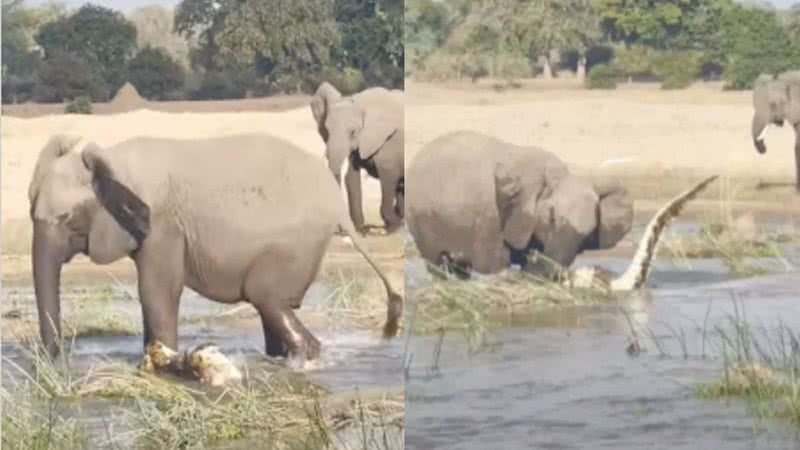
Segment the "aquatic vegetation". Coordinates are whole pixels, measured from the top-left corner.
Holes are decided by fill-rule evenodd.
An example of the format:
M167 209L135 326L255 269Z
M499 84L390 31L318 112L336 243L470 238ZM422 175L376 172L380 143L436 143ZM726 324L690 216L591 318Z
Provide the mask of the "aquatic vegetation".
M572 305L589 305L601 303L615 303L619 294L607 290L593 289L569 288L557 282L521 272L508 272L499 275L475 279L468 282L449 279L435 279L429 284L417 290L411 295L406 323L418 335L433 334L444 331L462 333L474 348L482 346L487 332L494 327L531 308Z
M666 242L665 248L671 258L687 261L692 258L720 258L732 273L741 276L749 276L763 274L766 270L748 263L745 258L778 258L784 260L779 246L794 242L800 242L800 234L793 231L785 233L769 233L757 226L752 216L748 214L734 217L727 212L705 220L694 234L686 236L676 236Z
M200 449L240 439L254 439L275 449L342 449L357 448L402 449L404 401L402 392L367 394L332 394L303 375L278 367L250 373L245 367L243 384L221 389L203 389L139 371L129 363L101 361L79 375L72 366L70 348L67 342L62 343L62 356L55 361L49 358L38 340L31 339L24 344L25 360L33 366L29 370L5 357L6 375L16 387L1 390L4 407L2 411L4 447L7 439L9 448L31 448L26 443L35 441L39 435L64 436L57 445L32 448L64 450L84 448L89 438L77 419L64 413L50 413L49 421L40 407L62 402L77 404L86 400L115 399L114 415L131 428L119 438L125 442L114 442L126 448L153 449ZM29 427L27 422L36 422L36 426ZM12 430L6 435L6 425Z
M785 326L781 325L772 330L758 330L739 318L733 317L729 319L729 327L723 328L719 327L715 330L721 344L723 366L721 380L701 385L697 389L698 396L705 399L716 399L728 397L740 398L746 401L760 417L785 419L800 427L800 335Z

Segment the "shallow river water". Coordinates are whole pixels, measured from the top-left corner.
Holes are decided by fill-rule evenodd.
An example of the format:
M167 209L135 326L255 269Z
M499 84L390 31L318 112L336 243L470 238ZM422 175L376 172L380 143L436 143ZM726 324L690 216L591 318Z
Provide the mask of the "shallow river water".
M695 394L699 383L719 380L723 363L719 358L721 346L709 330L729 324L732 317L744 318L755 329L800 328L800 273L782 273L744 280L733 280L719 260L693 260L691 268L660 262L654 267L648 298L634 297L617 306L566 307L533 312L492 334L493 344L487 349L471 353L462 336L448 335L443 338L440 353L435 350L440 337L411 337L409 346L412 356L406 382L406 449L631 449L800 449L800 438L793 428L779 421L761 421L739 400L702 400ZM421 260L407 262L407 290L428 282ZM632 327L618 306L625 306L640 336L642 351L637 357L628 354ZM627 263L622 258L582 259L577 264L597 264L619 272Z

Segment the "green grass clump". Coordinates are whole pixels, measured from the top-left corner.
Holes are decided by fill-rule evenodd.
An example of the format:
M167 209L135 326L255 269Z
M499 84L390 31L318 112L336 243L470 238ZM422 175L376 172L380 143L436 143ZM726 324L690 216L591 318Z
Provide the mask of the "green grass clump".
M598 64L591 68L586 78L586 86L590 89L616 89L619 80L621 76L620 70L616 66L608 64Z
M715 333L722 348L721 352L723 364L722 374L719 380L697 386L697 397L709 400L732 397L743 399L761 417L787 420L800 428L800 356L797 351L800 336L782 325L770 332L762 329L760 334L744 320L732 317L729 321L731 326L726 328L717 327Z
M461 333L467 337L471 345L481 345L487 331L504 322L512 315L536 307L572 305L586 305L602 303L613 303L616 299L615 293L597 289L577 289L565 287L559 283L524 273L519 272L500 275L485 281L479 279L467 281L434 279L432 283L414 292L412 303L408 309L409 317L406 321L416 334L423 335L440 333L444 331L453 331Z

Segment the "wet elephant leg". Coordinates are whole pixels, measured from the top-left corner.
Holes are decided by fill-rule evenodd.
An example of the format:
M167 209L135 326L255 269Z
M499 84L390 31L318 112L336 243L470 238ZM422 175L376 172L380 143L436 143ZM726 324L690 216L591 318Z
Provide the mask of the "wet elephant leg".
M324 240L316 241L289 239L284 243L276 243L267 248L254 262L245 279L244 293L259 312L264 333L266 353L271 356L287 356L293 365L317 358L320 351L320 343L298 319L293 310L300 307L303 297L317 273L330 236L326 236Z
M405 216L404 197L404 181L402 177L398 183L396 191L395 206L395 212L402 220Z
M287 356L291 366L302 367L306 361L318 358L320 353L320 343L300 321L291 308L277 306L271 303L266 303L259 309L264 329L269 331L269 337L278 337L281 344L281 350L285 349L282 355L270 355L270 350L274 351L277 344L273 344L273 349L267 341L267 353L271 356Z
M179 303L184 284L184 239L173 239L150 235L134 258L136 264L138 276L138 286L143 318L144 330L144 346L157 340L169 348L178 351L178 335L177 330Z

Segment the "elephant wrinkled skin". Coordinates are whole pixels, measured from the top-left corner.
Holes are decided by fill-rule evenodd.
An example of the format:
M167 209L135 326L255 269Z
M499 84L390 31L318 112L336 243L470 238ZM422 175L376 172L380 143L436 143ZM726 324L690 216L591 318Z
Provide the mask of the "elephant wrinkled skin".
M401 226L404 215L404 122L403 91L390 90L380 87L369 88L350 97L343 97L336 88L324 81L318 88L311 102L312 113L318 126L318 132L326 144L326 156L331 173L345 192L351 218L358 231L366 230L363 214L360 170L364 169L371 177L379 179L381 187L381 200L380 213L387 231L391 232Z
M551 276L555 274L553 265L543 258L536 262L528 262L527 256L537 251L562 267L568 267L583 250L611 248L631 230L633 216L632 201L623 188L614 183L592 182L570 175L565 164L554 155L539 148L517 146L479 133L460 131L441 136L424 146L409 166L408 227L423 258L437 266L444 259L458 263L480 273L496 273L514 264L520 264L525 271Z
M396 335L402 300L379 269L358 244L335 183L320 160L285 141L268 135L254 134L199 140L135 138L106 149L90 143L78 151L75 138L55 135L40 153L29 189L33 227L33 271L42 340L54 356L60 332L59 284L62 265L79 253L87 254L94 263L106 264L128 256L135 261L144 325L144 345L157 341L176 350L180 292L186 286L216 302L251 302L261 316L268 355L289 356L293 364L317 357L320 344L292 312L300 306L305 293L315 277L332 235L343 231L383 280L390 301L385 334Z

